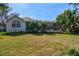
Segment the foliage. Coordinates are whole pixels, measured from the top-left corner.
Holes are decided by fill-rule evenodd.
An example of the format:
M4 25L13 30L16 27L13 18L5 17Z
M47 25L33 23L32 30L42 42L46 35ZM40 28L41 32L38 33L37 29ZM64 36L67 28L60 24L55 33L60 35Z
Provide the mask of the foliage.
M42 30L44 33L47 28L47 24L46 23L42 23L41 26L41 32Z
M73 10L69 10L69 9L64 11L64 12L57 16L56 21L58 23L62 25L62 30L66 32L77 33L79 33L79 3L71 3L69 4L74 6L74 9Z
M72 48L74 49L70 49L68 53L68 55L75 56L79 56L79 49L78 49Z
M69 31L71 27L71 25L73 21L73 11L69 10L65 10L63 13L57 16L56 21L57 23L62 24L62 29L63 31L67 31L68 30Z
M74 8L78 9L79 7L79 3L70 3L68 4L73 5Z
M37 23L35 22L31 22L30 25L30 30L36 31L37 29Z
M35 21L31 22L30 25L29 30L36 31L40 31L45 32L45 31L47 28L47 24L42 22L39 22L39 23Z
M9 4L0 3L0 16L2 20L5 18L7 18L8 14L8 13L10 10L9 6L7 5Z
M2 3L0 3L0 19L2 20L4 28L6 29L5 22L4 24L4 19L9 19L7 18L8 14L8 11L9 13L10 9L7 3L6 4ZM6 30L5 29L5 31L6 31Z

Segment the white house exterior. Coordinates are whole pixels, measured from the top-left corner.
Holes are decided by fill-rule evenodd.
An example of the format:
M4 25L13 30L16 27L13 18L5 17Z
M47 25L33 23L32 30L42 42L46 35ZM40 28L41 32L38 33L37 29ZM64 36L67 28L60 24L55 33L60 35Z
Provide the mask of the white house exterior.
M0 25L0 31L4 31L6 28L6 32L25 32L29 31L28 28L28 27L33 20L34 22L34 20L28 17L22 18L21 18L17 15L11 14L13 15L11 15L7 18L9 19L4 22L5 24L5 28L1 22ZM54 22L45 22L47 21L43 22L47 24L47 30L45 31L49 32L52 32L53 30L52 29ZM41 24L40 21L39 23Z
M19 31L25 32L26 30L26 22L17 16L14 16L10 18L6 21L6 31L9 32L21 32Z

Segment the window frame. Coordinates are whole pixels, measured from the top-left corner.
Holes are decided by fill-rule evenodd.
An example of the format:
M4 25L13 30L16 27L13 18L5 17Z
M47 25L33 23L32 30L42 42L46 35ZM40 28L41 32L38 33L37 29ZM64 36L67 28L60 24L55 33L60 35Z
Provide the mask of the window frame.
M13 21L12 24L12 28L20 28L21 26L21 25L20 21Z

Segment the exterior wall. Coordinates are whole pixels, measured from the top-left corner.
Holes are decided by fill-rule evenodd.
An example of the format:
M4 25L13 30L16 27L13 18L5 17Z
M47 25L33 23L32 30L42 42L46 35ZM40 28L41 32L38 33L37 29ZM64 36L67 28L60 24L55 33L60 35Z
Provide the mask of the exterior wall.
M22 20L18 19L20 18L15 17L13 18L7 22L6 29L7 32L22 32L20 31L25 32L26 30L26 23ZM17 28L13 28L12 25L13 20L14 21L19 21L21 23L21 27Z

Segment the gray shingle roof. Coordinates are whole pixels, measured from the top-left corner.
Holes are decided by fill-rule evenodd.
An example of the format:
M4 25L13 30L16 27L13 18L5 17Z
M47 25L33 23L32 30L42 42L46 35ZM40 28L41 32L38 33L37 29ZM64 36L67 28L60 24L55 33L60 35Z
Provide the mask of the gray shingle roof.
M22 18L15 14L12 14L8 16L8 19L11 19L13 17L17 17L25 21L26 22L30 22L35 20L31 19L33 18L27 17Z
M35 21L31 18L29 17L25 17L21 19L25 20L24 21L28 22Z

